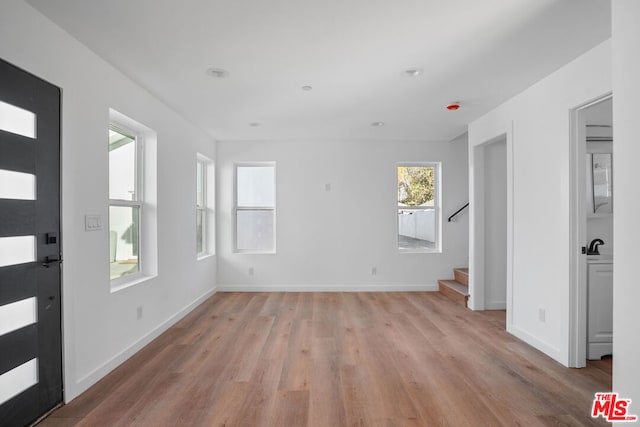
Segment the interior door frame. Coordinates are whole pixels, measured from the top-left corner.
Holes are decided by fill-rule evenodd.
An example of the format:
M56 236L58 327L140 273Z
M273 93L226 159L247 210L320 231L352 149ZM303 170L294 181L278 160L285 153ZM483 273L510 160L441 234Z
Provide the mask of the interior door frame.
M507 251L506 268L506 331L513 333L513 319L514 235L514 125L511 120L504 124L503 131L484 139L481 143L469 147L469 171L470 223L469 262L470 276L469 291L470 295L469 308L473 310L485 310L484 258L485 210L484 204L485 200L484 181L485 167L484 150L490 144L501 141L506 141L507 211L507 238L506 247Z
M585 205L586 201L585 163L584 158L586 151L586 120L583 112L590 107L612 98L612 91L592 99L570 110L570 232L570 241L569 248L570 252L569 279L570 286L569 311L569 336L568 357L569 367L576 368L586 367L587 355L587 273L586 255L581 252L582 247L586 245L587 230Z

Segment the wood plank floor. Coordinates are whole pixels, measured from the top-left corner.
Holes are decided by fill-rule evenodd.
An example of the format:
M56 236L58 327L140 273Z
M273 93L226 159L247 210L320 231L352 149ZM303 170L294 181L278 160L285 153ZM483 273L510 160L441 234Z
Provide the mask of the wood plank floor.
M504 312L472 312L435 293L218 293L101 381L42 422L42 426L322 426L512 426L607 425L602 419L592 420L589 415L594 392L611 390L611 361L591 363L587 369L568 369L505 332Z

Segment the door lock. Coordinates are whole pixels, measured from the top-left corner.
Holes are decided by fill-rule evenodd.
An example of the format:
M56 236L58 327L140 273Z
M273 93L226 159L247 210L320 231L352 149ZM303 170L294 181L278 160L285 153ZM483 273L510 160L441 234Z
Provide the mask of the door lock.
M46 233L45 240L45 244L49 245L52 244L57 244L57 233Z

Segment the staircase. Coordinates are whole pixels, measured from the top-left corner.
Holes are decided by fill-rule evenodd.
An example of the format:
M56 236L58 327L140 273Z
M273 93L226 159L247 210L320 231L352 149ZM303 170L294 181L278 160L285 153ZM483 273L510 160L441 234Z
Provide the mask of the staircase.
M454 280L438 280L439 288L439 292L443 295L467 308L467 301L469 297L468 285L469 269L467 268L454 268Z

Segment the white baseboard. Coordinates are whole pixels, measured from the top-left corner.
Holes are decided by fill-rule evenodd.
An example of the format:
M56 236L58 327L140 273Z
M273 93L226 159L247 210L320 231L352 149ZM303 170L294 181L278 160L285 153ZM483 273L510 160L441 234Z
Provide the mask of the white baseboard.
M491 302L485 301L485 309L488 310L506 310L506 301L502 302Z
M408 285L241 285L219 285L217 288L218 292L429 292L438 291L438 284Z
M65 403L68 403L73 399L85 391L148 344L176 323L212 295L218 291L218 288L213 288L202 295L150 331L128 347L92 371L88 374L77 380L71 393L69 386L66 388L66 392L64 397Z
M568 361L562 358L559 349L539 339L514 325L507 326L507 331L521 340L544 353L565 366L568 366Z

